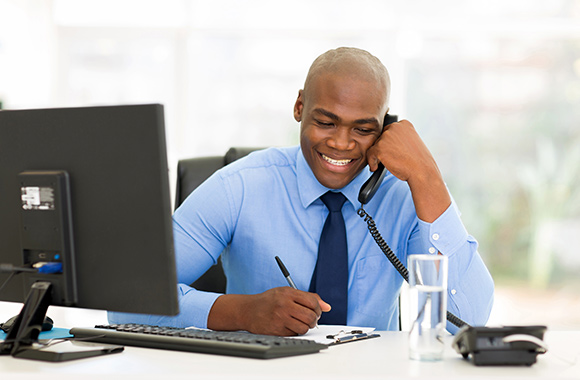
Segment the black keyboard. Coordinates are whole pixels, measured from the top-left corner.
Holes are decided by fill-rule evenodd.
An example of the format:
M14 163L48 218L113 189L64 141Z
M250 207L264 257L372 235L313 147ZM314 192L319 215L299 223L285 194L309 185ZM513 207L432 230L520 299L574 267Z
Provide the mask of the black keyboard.
M111 344L204 353L268 359L273 358L314 353L326 348L327 346L311 340L252 334L245 332L224 332L208 330L189 329L130 324L123 324L113 325L98 325L93 328L71 328L70 333L76 338L80 338L87 341Z

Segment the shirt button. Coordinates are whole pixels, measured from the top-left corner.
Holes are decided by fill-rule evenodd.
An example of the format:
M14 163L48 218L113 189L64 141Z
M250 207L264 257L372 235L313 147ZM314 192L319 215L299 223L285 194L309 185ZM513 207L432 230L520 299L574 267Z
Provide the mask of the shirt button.
M455 295L457 293L456 289L452 289L451 292L452 295Z
M432 239L436 241L439 239L440 235L436 233L432 235Z
M430 247L428 251L430 252L428 253L434 254L436 253L436 249L434 247Z

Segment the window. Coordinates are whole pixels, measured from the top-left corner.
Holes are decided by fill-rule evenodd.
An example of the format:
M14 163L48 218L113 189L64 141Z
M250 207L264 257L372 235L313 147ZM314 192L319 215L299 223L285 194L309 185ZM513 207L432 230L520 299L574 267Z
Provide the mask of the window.
M429 1L323 1L297 0L290 2L258 0L163 0L37 1L0 0L0 100L6 108L42 107L151 102L165 104L170 161L173 169L178 158L225 153L230 146L268 146L298 144L299 127L292 117L292 107L312 59L327 49L345 45L362 47L380 58L390 71L392 82L391 111L413 122L432 151L463 214L467 229L480 241L480 251L497 283L496 306L490 323L507 324L543 323L555 327L580 327L580 260L574 250L574 238L580 234L580 65L580 1Z

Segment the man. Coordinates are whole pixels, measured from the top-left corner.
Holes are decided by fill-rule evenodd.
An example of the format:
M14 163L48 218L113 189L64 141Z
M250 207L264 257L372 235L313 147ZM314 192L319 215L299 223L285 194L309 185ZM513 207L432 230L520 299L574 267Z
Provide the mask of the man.
M433 157L422 141L411 123L405 120L383 127L383 120L389 109L390 80L386 69L378 59L365 51L352 48L341 48L324 53L314 61L294 106L294 117L300 124L300 147L269 149L254 153L220 170L192 193L174 215L174 226L181 311L178 317L132 316L111 313L110 321L199 327L217 330L244 330L257 333L287 336L303 334L316 325L319 318L342 313L341 319L346 325L375 327L380 330L398 330L398 298L402 279L375 243L364 222L355 212L361 206L357 199L360 187L368 178L380 162L389 170L377 193L365 208L374 218L384 238L402 262L412 253L443 254L449 257L449 288L448 309L470 324L484 325L489 315L493 297L493 282L477 251L477 242L467 234ZM317 281L324 277L343 277L323 274L328 265L318 264L321 235L326 218L332 213L324 200L324 194L330 191L344 196L338 208L346 235L344 259L344 288L331 303L317 293ZM224 270L228 279L227 294L200 292L186 285L192 283L214 263L222 251ZM284 261L298 288L288 287L275 261L277 255ZM334 265L335 258L325 262ZM457 329L448 324L450 332Z

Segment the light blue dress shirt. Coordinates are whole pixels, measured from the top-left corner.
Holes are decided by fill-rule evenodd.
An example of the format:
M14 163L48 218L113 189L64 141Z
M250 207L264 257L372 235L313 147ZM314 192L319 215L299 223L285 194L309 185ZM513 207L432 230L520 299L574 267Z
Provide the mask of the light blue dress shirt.
M109 313L110 323L131 322L162 325L207 327L207 317L214 302L220 294L197 291L189 286L222 256L223 267L227 278L227 293L254 294L287 284L274 258L278 255L285 264L299 289L308 291L317 256L319 239L328 211L319 197L329 190L320 184L309 167L299 147L269 149L253 153L221 169L196 189L174 213L174 234L180 303L180 314L174 317L152 316ZM454 202L433 224L418 220L408 185L388 172L381 186L365 209L374 219L383 237L397 256L405 265L409 254L435 254L439 252L449 257L448 310L472 325L484 325L490 313L493 300L493 281L477 250L477 242L466 232ZM403 279L384 255L371 236L363 219L356 214L361 204L357 200L359 189L372 173L367 168L342 190L347 199L342 209L347 231L349 266L347 324L351 326L368 326L383 330L398 330L398 298ZM454 332L458 329L448 322L448 330Z

